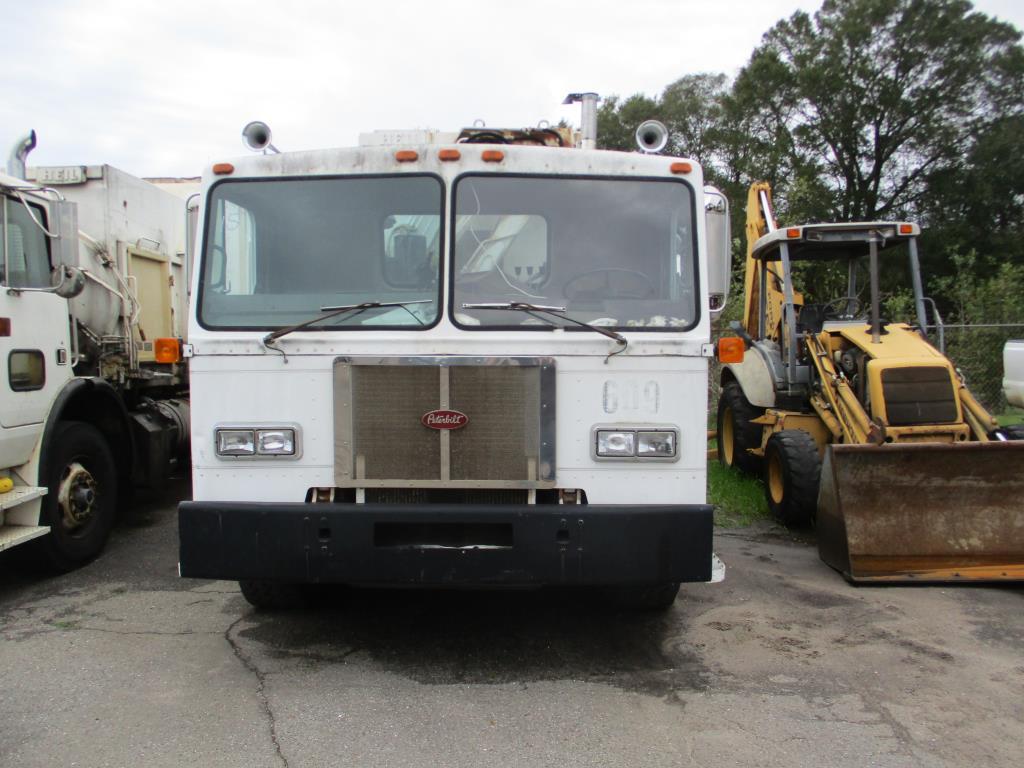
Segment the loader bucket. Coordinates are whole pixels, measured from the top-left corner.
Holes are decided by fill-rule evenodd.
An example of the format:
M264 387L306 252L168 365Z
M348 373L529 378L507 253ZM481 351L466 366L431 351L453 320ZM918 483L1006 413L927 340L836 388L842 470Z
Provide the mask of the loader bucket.
M864 445L831 445L826 449L816 516L820 558L854 582L939 582L1024 580L1024 442L958 443L954 444Z

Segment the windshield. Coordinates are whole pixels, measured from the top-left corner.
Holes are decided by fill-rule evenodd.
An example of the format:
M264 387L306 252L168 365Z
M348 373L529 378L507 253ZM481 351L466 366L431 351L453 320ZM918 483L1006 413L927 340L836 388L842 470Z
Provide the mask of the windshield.
M550 327L549 323L524 312L463 308L464 304L519 302L563 307L573 318L595 325L626 330L639 328L685 330L697 322L695 240L692 191L682 181L596 178L521 177L468 175L458 179L454 190L453 319L460 327Z
M222 182L213 187L209 196L199 299L199 321L207 328L242 330L276 329L304 322L320 314L321 307L363 304L369 302L404 304L327 318L307 330L345 328L427 328L438 321L442 239L441 224L443 192L441 180L431 176L404 175L384 177L317 178Z

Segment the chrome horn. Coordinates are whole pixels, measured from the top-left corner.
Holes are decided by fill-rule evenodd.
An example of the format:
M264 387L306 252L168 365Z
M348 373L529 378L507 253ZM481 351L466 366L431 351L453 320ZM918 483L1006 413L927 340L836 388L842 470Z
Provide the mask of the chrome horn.
M635 136L638 147L645 153L655 154L660 152L667 146L669 135L667 127L661 122L656 120L647 120L640 124L636 131Z
M248 148L254 151L264 151L269 150L275 153L279 153L279 150L271 143L272 139L272 134L268 125L261 121L251 121L243 128L242 135L245 143Z

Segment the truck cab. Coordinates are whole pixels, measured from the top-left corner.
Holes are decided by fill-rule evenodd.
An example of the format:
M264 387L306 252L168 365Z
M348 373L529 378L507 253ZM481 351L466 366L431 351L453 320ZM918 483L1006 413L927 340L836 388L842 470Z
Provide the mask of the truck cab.
M260 606L286 603L294 585L323 582L369 585L499 586L584 585L625 587L647 602L670 605L681 582L712 579L712 509L706 502L705 436L710 328L704 185L699 164L677 158L572 148L560 132L546 131L447 134L372 134L356 148L252 156L215 164L204 175L189 335L191 351L193 500L180 505L180 572L186 577L238 579L248 600Z

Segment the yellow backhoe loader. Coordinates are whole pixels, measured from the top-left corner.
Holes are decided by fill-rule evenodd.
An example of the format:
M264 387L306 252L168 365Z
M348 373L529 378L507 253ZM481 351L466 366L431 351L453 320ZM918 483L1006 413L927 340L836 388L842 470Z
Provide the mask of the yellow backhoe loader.
M815 524L821 558L852 581L899 581L1024 580L1024 427L1001 427L969 391L955 366L924 336L925 309L916 242L920 227L908 222L829 223L777 228L773 217L770 186L761 182L750 187L747 212L747 254L743 320L732 326L747 346L743 361L723 366L718 414L719 460L725 465L763 474L769 508L785 524ZM901 255L908 257L918 324L889 323L880 317L879 265ZM793 265L802 261L833 261L846 267L846 291L829 301L809 303L794 289ZM857 285L866 264L867 286ZM870 301L860 301L866 287Z

